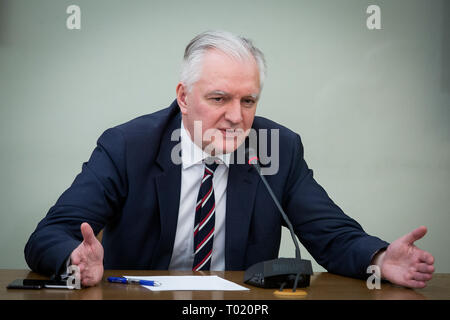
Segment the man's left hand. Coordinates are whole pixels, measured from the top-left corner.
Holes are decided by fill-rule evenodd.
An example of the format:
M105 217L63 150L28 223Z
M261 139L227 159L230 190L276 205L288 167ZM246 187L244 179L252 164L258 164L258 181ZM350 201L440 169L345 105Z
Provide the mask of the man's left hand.
M414 242L422 238L427 233L427 228L423 226L416 229L391 243L386 250L377 254L372 262L380 267L381 277L395 284L407 287L416 288L424 288L427 281L431 280L434 269L434 257L429 253L415 246Z

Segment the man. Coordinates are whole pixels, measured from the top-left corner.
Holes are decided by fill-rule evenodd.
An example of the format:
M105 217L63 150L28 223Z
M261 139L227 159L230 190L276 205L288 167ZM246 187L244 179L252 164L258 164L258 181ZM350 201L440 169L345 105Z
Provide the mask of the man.
M170 107L108 130L99 138L97 146L69 189L64 192L32 234L25 248L26 261L34 271L50 274L63 271L68 263L79 266L83 286L93 286L101 280L104 268L115 269L243 270L255 263L277 257L280 244L282 218L254 170L248 165L231 161L247 142L250 128L256 131L259 140L261 129L277 133L278 141L266 140L268 153L277 149L278 171L266 177L290 219L298 237L315 259L330 272L363 279L369 264L379 265L383 278L403 286L421 288L432 278L434 257L413 244L425 235L426 227L420 227L390 244L365 233L358 223L344 214L315 180L303 157L302 142L297 134L267 119L254 117L265 74L264 55L247 39L225 32L202 32L186 46L180 81L176 88L177 98ZM94 236L103 228L102 245ZM181 161L177 162L175 158L181 148ZM179 131L181 144L174 138Z

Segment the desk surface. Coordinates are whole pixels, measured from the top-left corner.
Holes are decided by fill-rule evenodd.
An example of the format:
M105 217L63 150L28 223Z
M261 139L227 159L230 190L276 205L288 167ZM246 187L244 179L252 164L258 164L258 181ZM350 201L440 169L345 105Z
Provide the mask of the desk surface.
M72 300L140 300L144 299L185 300L273 300L281 299L274 294L275 289L265 289L249 286L243 283L243 271L207 272L197 272L193 274L202 275L216 275L251 289L247 291L175 291L153 292L138 285L126 285L109 283L104 280L109 276L132 275L193 275L188 271L123 271L106 270L102 282L96 286L79 290L48 289L32 290L5 289L9 283L18 278L46 279L45 277L27 270L0 270L0 300ZM305 289L308 294L304 297L296 299L317 300L388 300L392 299L399 300L416 300L431 299L435 300L450 299L450 274L434 274L432 279L424 289L409 289L396 286L389 283L381 283L381 289L368 290L365 281L340 276L328 273L316 273L311 278L311 286Z

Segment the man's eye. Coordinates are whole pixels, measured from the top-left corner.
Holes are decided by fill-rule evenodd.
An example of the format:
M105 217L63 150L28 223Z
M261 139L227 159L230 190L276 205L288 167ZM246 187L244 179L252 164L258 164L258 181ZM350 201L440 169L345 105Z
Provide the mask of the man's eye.
M225 99L222 97L215 97L211 98L214 102L221 102Z
M245 99L244 98L243 103L248 106L251 106L256 102L252 99Z

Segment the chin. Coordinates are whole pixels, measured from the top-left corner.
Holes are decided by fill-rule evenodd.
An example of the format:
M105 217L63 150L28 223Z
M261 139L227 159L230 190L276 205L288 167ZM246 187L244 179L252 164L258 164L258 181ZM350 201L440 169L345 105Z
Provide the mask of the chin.
M223 143L222 152L224 154L231 153L233 152L244 142L245 138L245 137L241 139L240 138L228 139L224 139Z
M241 142L236 139L225 139L225 138L220 142L214 142L208 145L209 146L204 150L212 155L225 154L234 152L239 146L242 142Z

